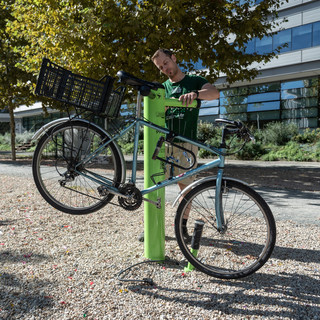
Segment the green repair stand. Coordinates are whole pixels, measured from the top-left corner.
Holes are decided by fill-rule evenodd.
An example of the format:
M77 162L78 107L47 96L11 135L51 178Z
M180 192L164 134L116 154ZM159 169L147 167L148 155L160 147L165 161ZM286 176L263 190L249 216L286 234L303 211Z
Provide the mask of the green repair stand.
M145 195L147 199L157 202L160 197L161 199L161 209L157 208L154 204L145 201L144 206L144 249L146 258L152 260L165 260L165 187ZM164 127L165 125L165 107L183 107L182 103L174 99L165 99L165 89L159 89L155 91L151 90L150 96L144 97L144 117L155 124ZM163 164L160 160L152 160L152 156L161 134L155 130L148 127L144 127L144 185L145 189L154 185L150 177L155 174L158 174L164 171ZM163 144L158 156L165 159L165 149ZM157 175L156 181L162 181L165 179L164 175ZM195 101L188 107L197 107L197 102Z
M146 195L146 198L155 202L161 197L161 208L159 209L153 204L145 201L144 206L144 240L145 258L152 260L165 260L165 189L163 188ZM152 156L157 142L162 135L149 127L144 127L144 185L145 189L154 185L150 177L154 174L163 172L162 164L160 160L152 160ZM165 92L163 88L156 91L151 91L150 95L144 98L144 117L148 120L160 126L165 126L165 109L163 105L163 101ZM164 158L164 147L159 151L159 156ZM164 178L163 175L157 177L161 182Z

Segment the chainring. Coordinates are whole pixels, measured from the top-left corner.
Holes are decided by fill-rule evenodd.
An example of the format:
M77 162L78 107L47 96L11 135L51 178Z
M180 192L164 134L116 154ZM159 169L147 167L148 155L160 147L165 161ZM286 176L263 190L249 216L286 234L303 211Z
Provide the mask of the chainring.
M124 184L119 190L125 197L118 196L118 201L121 207L129 211L133 211L137 209L141 206L142 202L142 195L139 189L138 189L132 184Z

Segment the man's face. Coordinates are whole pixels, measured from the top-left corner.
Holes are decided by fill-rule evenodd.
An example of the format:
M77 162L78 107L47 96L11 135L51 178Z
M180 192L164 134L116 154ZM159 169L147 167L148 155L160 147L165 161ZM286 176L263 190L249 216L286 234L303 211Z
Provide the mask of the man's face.
M171 79L174 78L178 71L178 66L176 63L176 59L174 55L173 55L170 57L164 53L162 52L160 53L159 53L158 57L153 60L155 61L153 61L156 66L160 71Z

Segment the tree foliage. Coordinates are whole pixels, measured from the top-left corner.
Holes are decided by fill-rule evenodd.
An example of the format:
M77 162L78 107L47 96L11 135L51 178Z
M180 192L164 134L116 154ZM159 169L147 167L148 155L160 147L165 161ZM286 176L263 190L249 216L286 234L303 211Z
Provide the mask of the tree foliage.
M276 54L245 54L246 42L255 37L261 38L271 32L277 24L273 19L277 17L277 11L281 0L265 0L254 7L253 0L195 0L191 1L161 0L71 0L15 0L12 8L15 19L11 24L10 33L14 36L28 41L28 45L20 45L15 48L23 57L17 66L29 72L37 74L42 58L46 57L73 70L85 75L98 78L106 74L113 76L121 69L149 80L161 80L149 57L160 47L173 49L186 70L192 71L196 62L200 60L208 72L207 78L213 82L222 73L226 74L229 82L253 78L258 73L251 65L255 62L267 62Z
M29 104L33 102L33 98L30 94L30 87L34 79L30 73L21 69L18 65L21 60L21 56L17 48L26 46L26 42L25 39L15 37L7 31L7 25L13 21L14 19L11 13L11 5L15 2L8 0L1 0L0 3L0 109L8 109L10 116L11 145L12 151L12 158L14 161L16 157L15 152L15 124L13 110L17 107L23 104Z

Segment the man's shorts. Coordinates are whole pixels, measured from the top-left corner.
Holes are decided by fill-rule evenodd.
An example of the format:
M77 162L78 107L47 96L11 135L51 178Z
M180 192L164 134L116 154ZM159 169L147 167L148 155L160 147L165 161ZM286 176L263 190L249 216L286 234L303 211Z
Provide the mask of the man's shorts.
M174 143L184 148L193 152L196 158L194 159L192 155L188 152L180 149L176 147L169 144L165 146L165 151L166 159L179 165L186 168L190 167L195 160L194 166L189 170L197 168L197 159L198 147L193 145L189 143L184 142L182 143ZM166 163L165 168L165 173L166 179L170 178L170 177L179 175L184 173L188 171ZM188 185L197 180L195 175L182 180L181 179L180 183Z

